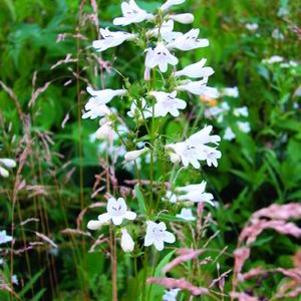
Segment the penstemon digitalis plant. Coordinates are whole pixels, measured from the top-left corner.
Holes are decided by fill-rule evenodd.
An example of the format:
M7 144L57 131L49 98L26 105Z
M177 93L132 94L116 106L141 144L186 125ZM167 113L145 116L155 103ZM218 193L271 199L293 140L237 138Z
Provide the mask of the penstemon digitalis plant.
M202 129L183 129L184 140L171 141L164 131L166 123L171 119L178 119L185 114L185 109L192 106L187 99L193 96L206 96L214 98L218 97L218 90L207 85L209 77L214 73L213 68L205 66L206 59L202 58L197 62L178 70L181 55L185 52L208 46L209 40L199 38L199 29L192 29L185 33L174 31L175 23L190 24L195 20L191 13L175 14L171 13L174 6L182 3L186 0L169 0L156 10L156 14L151 14L140 8L133 0L121 4L123 17L114 18L114 25L123 27L132 26L134 32L112 31L108 29L100 29L101 38L93 42L93 48L100 53L127 42L134 43L145 58L144 71L144 79L134 82L115 70L123 78L123 88L113 90L109 88L100 90L87 86L87 91L91 96L85 107L83 118L100 119L100 127L94 135L96 139L106 140L107 164L113 168L118 162L112 156L113 145L117 139L126 150L123 158L125 166L134 166L133 195L124 197L116 185L107 184L107 195L106 212L99 215L97 220L90 220L87 226L89 230L104 230L109 224L110 242L109 242L112 265L113 300L117 300L117 251L116 240L120 238L120 246L124 252L131 252L135 261L141 258L145 270L141 293L141 300L147 300L145 283L148 273L147 268L150 251L162 251L164 247L177 244L176 237L168 223L169 221L193 223L196 219L192 213L197 209L193 206L207 203L214 205L212 194L206 192L206 181L199 179L185 186L176 187L176 183L182 171L192 169L201 169L201 162L216 168L222 153L217 149L221 137L212 134L212 126L206 126ZM126 117L118 113L117 109L110 105L114 98L120 101L130 103ZM165 218L170 206L169 202L182 210L174 218ZM193 132L189 136L186 132ZM155 259L159 256L154 254Z

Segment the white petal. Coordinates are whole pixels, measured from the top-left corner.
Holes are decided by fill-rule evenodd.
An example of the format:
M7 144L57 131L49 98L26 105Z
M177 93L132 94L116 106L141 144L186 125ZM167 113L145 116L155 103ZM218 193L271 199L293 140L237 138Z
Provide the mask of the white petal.
M146 235L144 241L144 246L148 247L148 246L152 245L154 241L153 240L152 236L147 234Z
M105 213L98 216L98 221L102 223L104 223L108 222L111 218L111 216L107 213Z
M113 224L116 225L121 225L123 221L123 217L119 216L113 216L112 219Z
M134 220L136 218L137 214L136 213L131 211L127 211L125 214L125 218L129 220Z
M3 158L4 159L0 159L0 163L3 163L6 167L11 168L12 168L16 167L16 161L11 159Z
M168 243L174 243L176 240L175 235L172 233L168 231L165 231L164 234L164 241Z
M164 248L164 242L161 240L155 240L154 243L155 248L159 251L162 251Z
M1 176L6 178L7 177L9 176L9 172L5 169L0 166L0 174Z
M87 227L90 230L96 230L100 229L103 224L103 222L95 220L92 220L88 222Z

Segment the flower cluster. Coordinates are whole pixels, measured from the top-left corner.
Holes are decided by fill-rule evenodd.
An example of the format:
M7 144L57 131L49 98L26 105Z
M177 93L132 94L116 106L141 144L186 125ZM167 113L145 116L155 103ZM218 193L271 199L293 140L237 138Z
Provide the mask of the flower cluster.
M91 97L85 106L85 111L82 117L93 119L100 118L100 127L94 135L95 139L106 139L112 145L114 140L121 136L117 127L122 126L126 128L127 135L122 136L125 140L131 131L124 118L120 118L116 109L111 106L111 101L115 98L123 98L131 100L127 114L138 125L142 123L148 131L146 140L132 141L122 146L128 149L123 155L124 162L137 162L143 154L150 155L152 163L160 154L164 153L170 158L171 164L175 167L181 164L187 169L189 165L198 170L201 166L201 162L205 162L209 166L217 167L222 154L218 149L220 137L212 134L213 127L209 125L191 135L181 142L167 143L158 152L154 143L154 137L159 133L154 133L153 126L155 119L178 118L189 105L184 94L210 97L215 98L219 96L219 91L215 88L208 86L209 77L214 73L213 69L206 65L207 60L203 58L196 62L179 69L175 66L181 63L177 52L184 52L208 46L210 42L206 39L199 38L200 30L194 28L185 33L174 31L175 23L188 24L194 22L194 17L191 13L175 14L171 13L172 7L186 1L184 0L168 0L156 10L156 14L152 14L139 7L134 0L130 0L121 4L122 16L113 20L114 25L123 27L136 24L135 28L139 28L138 24L146 21L146 25L142 30L134 32L118 31L112 31L108 28L100 30L101 38L93 42L92 46L99 53L127 42L131 42L141 48L141 52L144 56L144 80L146 84L141 88L139 97L132 93L131 84L126 79L124 87L116 90L108 89L97 90L89 86L87 90ZM137 218L137 214L128 209L124 198L116 199L112 197L107 202L106 213L99 215L97 220L91 220L88 224L89 230L96 230L109 223L119 227L126 220L139 222L144 219L145 234L144 239L144 247L153 245L158 251L163 250L165 243L173 244L176 240L175 235L167 230L166 224L158 219L153 213ZM215 206L212 194L205 192L207 182L203 181L199 184L193 184L165 191L165 197L172 202L208 203ZM124 226L120 231L121 235L121 247L126 253L134 250L135 242ZM176 218L193 222L195 218L191 208L183 207ZM152 74L159 74L161 78L166 78L166 81L155 84L156 78L152 78Z

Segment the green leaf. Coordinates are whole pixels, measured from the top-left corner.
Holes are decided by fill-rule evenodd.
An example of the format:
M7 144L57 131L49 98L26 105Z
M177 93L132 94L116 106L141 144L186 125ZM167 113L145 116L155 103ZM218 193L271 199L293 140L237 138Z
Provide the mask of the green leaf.
M138 183L134 188L135 194L138 200L139 209L141 213L145 214L146 213L146 209L144 197L139 185Z
M24 297L25 294L32 288L35 283L40 277L43 274L44 270L44 269L38 272L33 276L29 280L23 288L19 294L20 299L21 298ZM36 300L38 300L37 298Z

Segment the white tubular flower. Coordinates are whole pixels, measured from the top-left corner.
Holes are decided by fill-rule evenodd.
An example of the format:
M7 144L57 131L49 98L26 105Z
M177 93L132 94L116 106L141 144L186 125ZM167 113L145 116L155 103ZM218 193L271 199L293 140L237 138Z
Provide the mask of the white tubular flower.
M121 6L123 17L119 17L114 19L113 22L114 25L119 25L124 26L135 23L139 23L144 21L153 19L154 17L153 15L148 13L144 10L139 7L134 0L130 0L129 2L122 2Z
M210 124L209 126L205 126L203 129L192 135L187 139L187 141L190 145L194 145L196 146L202 144L200 145L211 143L218 145L218 144L221 140L220 136L216 135L210 135L211 131L212 133L213 128Z
M210 76L214 73L214 70L210 67L204 67L205 64L207 60L203 58L198 62L185 67L185 68L179 71L175 72L175 76L177 77L182 76L187 76L191 78L207 78Z
M170 42L167 46L168 49L176 49L184 51L187 51L203 47L208 47L209 43L208 39L199 39L198 37L199 33L199 29L191 29L190 31L182 35L179 35L174 41Z
M144 246L148 247L149 246L154 245L155 247L158 251L162 251L164 248L164 242L169 243L174 243L176 239L175 238L174 234L168 231L166 231L166 226L164 222L156 223L151 221L147 221L147 227L146 234L144 242Z
M178 64L178 60L175 56L171 54L167 48L161 43L158 43L155 49L148 48L146 51L147 51L145 62L145 66L152 69L153 68L157 66L158 66L161 72L166 72L168 68L168 64L174 65Z
M188 13L184 13L182 14L170 15L168 18L179 23L184 24L189 24L194 22L194 16L192 14Z
M0 176L4 177L5 178L9 177L9 172L4 168L0 166Z
M162 301L177 301L177 296L180 290L179 288L174 288L176 289L165 290Z
M204 96L215 99L219 97L220 94L216 88L210 87L206 85L208 80L208 78L205 78L199 81L188 81L183 84L182 84L177 87L177 90L184 91L186 91L192 94L194 94L200 96Z
M111 90L113 89L95 90L91 87L87 87L87 92L101 104L106 104L111 101L114 97L119 96L124 96L127 92L127 90L123 89Z
M15 168L16 166L16 161L12 159L5 158L1 158L3 159L0 159L0 163L1 163L7 167L8 168Z
M237 127L238 125L239 130L245 133L249 133L251 130L251 128L249 122L237 122Z
M215 148L204 145L202 148L203 156L204 154L205 160L206 162L209 167L213 166L216 167L218 166L218 162L217 160L221 158L222 155L220 151L219 151Z
M174 164L174 162L172 158L176 155L178 160L179 158L180 160L185 167L189 167L188 166L190 163L195 169L199 169L201 165L200 165L199 161L203 160L205 159L203 154L199 152L199 149L195 147L190 145L184 141L185 142L181 142L167 145L166 148L171 150L176 154L171 153L169 154L171 158L171 160Z
M228 141L232 141L236 137L233 131L230 127L227 127L224 134L223 139Z
M118 200L112 197L108 201L106 209L107 209L107 212L98 216L98 220L90 220L87 226L89 230L96 230L98 229L104 224L112 220L113 224L116 225L121 225L123 221L123 219L134 220L136 217L136 213L133 212L128 210L127 207L125 200L122 198L118 198Z
M6 168L10 169L16 167L16 163L15 160L10 159L6 158L2 158L1 160L0 158L0 176L7 178L9 175L9 173L7 169ZM5 167L2 167L3 166Z
M117 134L116 133L112 127L112 122L107 120L108 119L101 119L99 125L100 123L100 127L95 133L95 138L100 139L108 140L111 144L112 143Z
M169 190L167 191L166 192L164 199L168 200L170 203L176 203L177 201L177 197L175 193Z
M158 27L153 28L155 29L149 30L146 34L147 36L154 37L158 37L160 31L160 35L165 42L168 43L172 42L173 41L178 37L184 35L180 32L175 32L173 31L174 25L174 21L172 20L168 20L163 22L160 28Z
M245 105L244 107L236 108L233 110L234 115L238 117L240 116L247 117L248 117L249 114L248 109Z
M132 238L128 232L124 227L122 230L121 228L121 240L120 245L121 243L121 248L122 248L124 252L132 252L134 250L134 246L135 244Z
M238 87L228 87L230 88L225 88L221 90L221 96L226 96L235 98L239 97L239 92Z
M211 193L206 193L205 191L206 187L206 183L207 182L203 181L199 184L194 184L176 188L177 193L178 192L183 194L178 196L179 201L189 201L195 203L208 203L213 206L215 205L212 201L214 197Z
M267 64L271 64L280 63L284 61L284 58L280 56L276 55L272 56L268 59L264 59L262 62Z
M152 108L148 107L147 108L146 102L144 98L142 98L141 101L141 111L139 108L136 100L133 101L130 108L130 111L127 112L127 115L132 118L134 118L143 119L143 118L147 119L151 117L152 117Z
M160 31L160 35L163 37L165 33L168 33L173 31L174 25L174 21L172 20L167 20L169 21L164 21L161 25L161 27L156 26L155 28L148 31L147 30L146 36L153 37L158 37Z
M100 34L101 32L102 39L93 41L92 46L97 50L95 51L101 52L106 50L109 48L115 47L120 45L127 40L132 40L137 36L134 34L129 33L121 31L112 32L108 28L104 29L100 29Z
M193 216L192 211L192 209L188 208L182 208L180 214L177 214L176 217L187 221L194 221L197 219Z
M212 147L206 145L207 143L216 144L220 141L220 137L216 135L210 136L210 132L212 131L212 126L209 126L194 134L184 141L173 144L170 144L166 146L167 149L173 151L173 153L169 154L170 156L174 153L176 156L183 164L186 168L190 163L194 168L199 169L200 167L200 161L207 161L207 165L210 166L212 165L216 167L217 165L217 159L221 158L221 152Z
M259 27L257 23L246 23L245 25L246 29L248 29L250 31L256 31L258 28Z
M85 106L85 110L88 111L83 114L82 118L85 119L89 118L94 119L98 117L102 117L111 113L110 109L106 106L107 103L111 101L114 97L118 96L122 96L126 94L127 90L123 89L115 90L109 89L99 90L95 90L91 87L87 87L87 92L92 96L89 100Z
M172 6L181 4L185 2L185 0L167 0L160 8L160 10L165 11L169 10Z
M169 93L158 91L153 91L149 93L150 95L156 98L156 103L154 107L154 116L157 117L165 117L169 112L173 117L178 117L180 113L179 110L184 109L185 109L187 104L184 100L177 98L176 99L177 93L176 91Z
M0 231L0 245L3 244L8 243L6 242L11 242L13 238L12 237L12 236L7 235L6 230L2 230L4 231Z
M140 157L140 156L148 151L148 148L144 147L146 148L140 149L142 150L137 150L131 151L126 153L125 156L124 155L126 161L134 161Z

